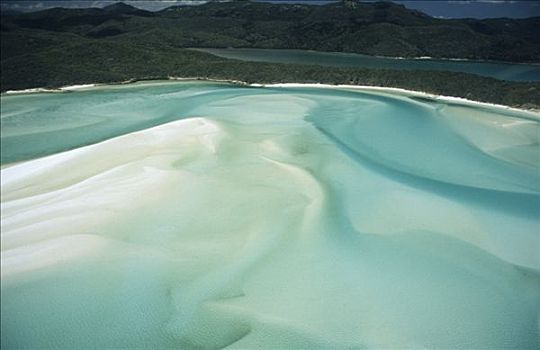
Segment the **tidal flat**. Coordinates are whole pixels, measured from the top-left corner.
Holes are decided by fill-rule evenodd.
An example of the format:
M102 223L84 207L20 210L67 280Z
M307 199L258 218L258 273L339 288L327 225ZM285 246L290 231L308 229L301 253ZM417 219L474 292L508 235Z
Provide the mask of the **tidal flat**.
M227 83L187 82L143 82L131 85L94 87L74 92L2 96L2 154L1 185L1 348L151 348L202 349L307 348L314 349L365 348L509 348L534 349L539 347L540 271L540 114L455 102L419 100L403 94L342 88L316 88L307 86L239 87Z

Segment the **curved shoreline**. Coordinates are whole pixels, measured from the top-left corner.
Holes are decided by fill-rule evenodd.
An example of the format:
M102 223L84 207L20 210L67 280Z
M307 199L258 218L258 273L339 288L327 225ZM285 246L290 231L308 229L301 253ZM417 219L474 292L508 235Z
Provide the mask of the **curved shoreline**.
M35 88L19 90L9 90L1 94L1 96L43 93L57 93L83 91L87 89L92 89L110 86L127 85L138 83L152 83L158 82L167 83L175 81L202 81L227 83L257 88L266 87L305 87L324 88L353 89L376 92L380 92L404 96L424 97L432 100L435 102L444 102L457 103L470 106L477 106L488 107L529 114L534 118L540 120L540 109L532 108L530 109L520 108L499 104L472 100L460 97L433 94L428 92L391 87L379 86L338 84L308 83L272 83L268 84L254 83L248 83L244 81L224 79L213 79L198 77L168 77L167 80L156 79L148 80L140 80L134 79L116 83L98 83L69 85L54 89L42 88Z
M399 88L375 86L363 85L350 85L342 84L338 85L322 84L316 84L284 83L282 84L250 84L250 86L260 87L302 87L329 88L352 89L365 91L380 92L409 97L411 96L428 98L434 102L452 103L456 103L469 106L477 106L488 107L510 111L532 114L531 117L540 120L540 109L523 109L499 104L470 100L465 98L433 94L425 92Z

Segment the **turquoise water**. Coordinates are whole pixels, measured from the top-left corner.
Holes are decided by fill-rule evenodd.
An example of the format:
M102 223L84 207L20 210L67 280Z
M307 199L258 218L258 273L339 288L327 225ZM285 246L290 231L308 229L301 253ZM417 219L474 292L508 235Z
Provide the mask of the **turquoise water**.
M225 49L214 48L210 49L195 49L225 58L251 61L281 63L312 64L339 67L353 67L379 69L429 70L437 70L469 73L503 80L518 81L540 81L540 64L524 64L482 61L464 61L429 59L402 59L379 57L348 53L321 52L305 50L251 49Z
M109 88L89 89L85 91L62 93L7 95L1 97L1 115L2 119L1 140L1 163L5 164L47 155L71 149L137 130L190 116L190 111L198 105L226 92L221 90L219 84L208 85L196 83L183 84L180 90L176 84L166 84L162 83L152 84L135 84L128 86L113 86Z
M405 96L348 89L296 87L251 88L204 82L158 82L103 87L68 93L2 96L2 158L8 165L1 170L2 219L1 348L240 348L462 348L538 348L538 321L540 306L540 123L538 114L461 104L423 101Z

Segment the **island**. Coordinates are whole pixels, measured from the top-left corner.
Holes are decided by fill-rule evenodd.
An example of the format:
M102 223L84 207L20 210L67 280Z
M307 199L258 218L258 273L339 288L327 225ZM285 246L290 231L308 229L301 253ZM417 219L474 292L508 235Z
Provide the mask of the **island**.
M2 91L36 88L56 88L67 85L161 79L172 77L229 80L263 84L278 83L317 83L379 86L400 88L531 109L540 107L540 84L536 82L511 82L462 73L437 71L411 71L387 69L364 69L295 64L280 64L231 60L187 49L194 47L243 47L311 49L360 53L384 56L452 58L522 62L538 62L540 48L535 30L540 24L540 18L488 20L451 20L437 19L393 3L335 3L323 6L260 3L248 1L211 2L198 6L175 6L156 12L144 11L125 4L115 4L104 8L76 9L57 8L28 14L2 13L1 42L2 47L0 87ZM407 45L395 45L394 30L406 33ZM429 41L428 38L439 38L441 30L451 36L444 40ZM369 45L353 38L371 40ZM356 46L339 46L336 42L341 42ZM483 42L467 47L464 43ZM331 40L321 33L327 33Z

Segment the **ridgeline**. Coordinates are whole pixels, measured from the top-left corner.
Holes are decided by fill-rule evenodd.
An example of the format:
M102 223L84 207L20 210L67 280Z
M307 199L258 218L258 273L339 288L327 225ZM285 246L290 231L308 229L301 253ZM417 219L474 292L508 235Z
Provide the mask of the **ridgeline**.
M58 8L26 14L3 13L1 21L1 91L39 87L56 87L73 84L166 78L170 76L238 80L254 83L294 82L367 85L396 87L526 108L540 108L540 83L509 82L462 73L434 71L410 71L323 67L314 65L279 64L235 61L185 49L189 47L243 47L309 49L360 53L374 55L412 57L421 56L500 60L518 62L535 62L540 56L540 38L536 33L540 19L447 20L437 19L392 3L335 3L323 6L290 4L255 3L249 1L213 2L198 6L176 6L157 12L148 12L123 4L115 4L102 9L66 9Z

